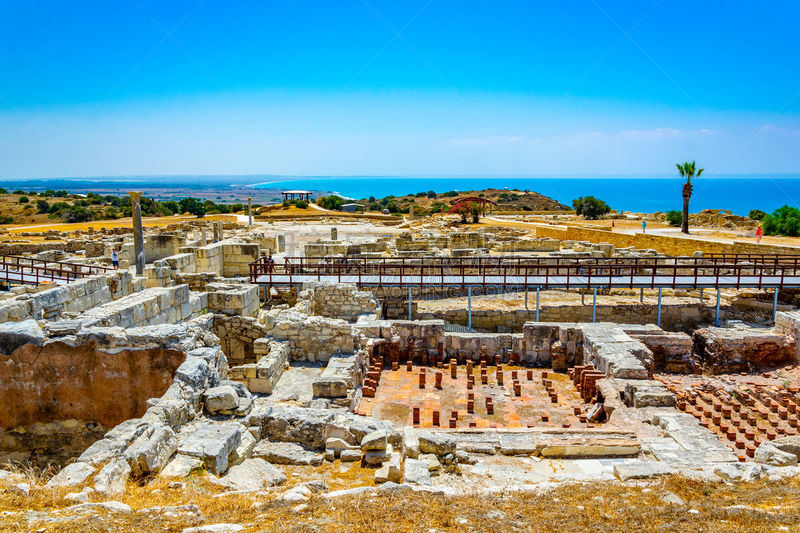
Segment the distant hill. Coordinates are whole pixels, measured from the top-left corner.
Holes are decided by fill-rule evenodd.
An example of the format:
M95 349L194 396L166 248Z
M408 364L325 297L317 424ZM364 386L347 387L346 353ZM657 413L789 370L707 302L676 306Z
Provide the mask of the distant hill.
M366 203L372 209L376 209L376 203L383 208L389 207L393 204L399 212L407 212L409 206L413 204L416 208L435 209L443 205L448 206L457 198L478 197L492 200L498 204L497 210L522 211L559 211L570 210L571 208L551 198L532 191L497 189L485 189L477 191L453 191L445 193L422 192L404 196L388 196L384 198L377 198L373 197L361 199L359 203Z

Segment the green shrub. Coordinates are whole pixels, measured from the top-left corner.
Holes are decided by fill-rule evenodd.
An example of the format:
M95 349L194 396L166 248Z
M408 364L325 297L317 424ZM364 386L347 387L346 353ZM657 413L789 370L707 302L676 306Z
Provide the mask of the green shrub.
M0 187L0 194L8 194L8 191L4 188Z
M27 203L29 202L29 198L26 196L21 196L18 201L20 204Z
M678 210L671 210L666 213L666 219L669 225L677 227L680 227L682 222L682 212Z
M573 208L575 209L577 215L581 215L588 219L596 219L610 212L610 207L603 201L590 196L585 197L580 197L572 201Z
M295 206L298 208L302 209L306 209L308 208L308 204L306 201L302 200L298 200L295 202Z
M764 211L756 209L749 211L749 218L755 220L763 220L766 215L767 215Z
M346 203L344 199L336 195L332 195L330 196L322 196L317 199L317 204L324 208L324 209L340 211L343 204Z
M14 222L13 218L10 216L4 215L0 215L0 224L13 224Z
M36 205L39 214L44 214L49 213L50 206L49 204L46 200L40 199L38 199Z
M762 226L764 234L770 235L796 236L800 235L800 211L796 208L785 205L774 211L772 215L765 215L762 220Z
M449 192L445 192L442 196L447 197L454 197L458 196L458 192L456 191L447 191Z

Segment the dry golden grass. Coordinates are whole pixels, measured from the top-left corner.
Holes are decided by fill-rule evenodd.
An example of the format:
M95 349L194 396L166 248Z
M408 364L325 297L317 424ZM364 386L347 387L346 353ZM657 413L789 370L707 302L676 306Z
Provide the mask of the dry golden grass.
M100 511L94 516L82 516L66 519L70 512L54 512L72 504L62 498L65 491L34 490L28 498L4 487L0 491L0 530L5 531L117 531L121 532L180 531L185 527L226 522L244 525L247 531L298 531L371 533L377 531L584 531L800 531L800 480L777 482L764 481L745 484L707 483L672 476L649 484L598 483L584 484L562 484L542 493L507 493L490 496L447 497L407 491L333 499L316 496L302 509L276 499L275 495L284 488L261 494L223 494L220 488L196 477L185 480L183 489L169 489L167 481L157 480L145 487L131 483L126 494L118 499L135 510L129 514ZM152 507L188 505L198 505L201 515L135 512ZM349 486L367 484L368 470L355 465L340 480ZM686 501L684 506L663 502L662 497L668 490ZM286 468L290 485L303 481ZM337 464L326 467L338 471Z
M68 232L79 230L85 231L91 227L97 230L132 226L132 219L128 217L114 220L109 220L73 223L48 222L31 224L20 224L1 226L7 229L10 234L24 232L44 232L52 230ZM199 219L193 216L182 216L167 217L143 217L143 227L156 227L172 225ZM206 215L201 221L213 221L236 222L236 215Z

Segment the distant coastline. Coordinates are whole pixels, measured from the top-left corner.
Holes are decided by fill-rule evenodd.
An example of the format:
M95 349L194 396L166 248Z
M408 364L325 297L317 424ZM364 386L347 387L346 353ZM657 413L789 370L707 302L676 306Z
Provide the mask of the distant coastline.
M247 196L254 196L254 202L268 203L280 200L279 191L283 189L305 189L318 194L335 194L354 199L374 197L399 196L432 190L438 194L454 190L464 191L491 188L504 188L534 191L569 205L574 197L591 195L603 199L613 208L621 211L652 212L680 209L682 178L671 176L558 176L554 177L526 176L319 176L299 177L298 176L258 175L146 176L22 179L0 179L0 188L29 190L63 189L80 193L124 194L129 190L141 190L157 199L171 199L189 196L207 197L216 201L246 201ZM800 174L776 175L732 175L703 177L696 181L691 203L691 212L707 209L726 209L737 215L747 215L753 208L771 212L784 205L800 207Z

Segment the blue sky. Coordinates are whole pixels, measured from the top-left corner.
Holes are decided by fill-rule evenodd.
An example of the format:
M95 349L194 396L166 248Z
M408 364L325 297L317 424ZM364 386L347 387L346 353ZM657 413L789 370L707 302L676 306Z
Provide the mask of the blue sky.
M800 34L795 27L800 11L798 2L678 1L561 1L481 2L436 0L287 2L158 1L0 2L0 178L150 174L565 174L671 174L675 160L697 159L710 174L800 172Z

